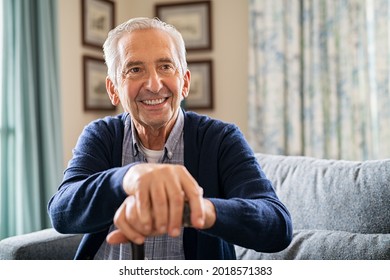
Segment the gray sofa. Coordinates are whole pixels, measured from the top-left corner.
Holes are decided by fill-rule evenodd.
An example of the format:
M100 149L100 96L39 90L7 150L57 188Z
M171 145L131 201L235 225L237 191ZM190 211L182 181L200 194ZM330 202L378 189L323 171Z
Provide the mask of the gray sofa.
M284 156L257 154L258 159L264 171L271 180L280 199L286 204L292 215L294 230L293 240L289 247L281 252L271 254L267 253L260 253L244 248L236 246L237 255L239 259L358 259L366 260L390 259L390 160L383 160L359 162L317 159L306 157ZM0 259L72 259L81 237L80 235L62 235L51 229L41 231L5 239L0 242Z

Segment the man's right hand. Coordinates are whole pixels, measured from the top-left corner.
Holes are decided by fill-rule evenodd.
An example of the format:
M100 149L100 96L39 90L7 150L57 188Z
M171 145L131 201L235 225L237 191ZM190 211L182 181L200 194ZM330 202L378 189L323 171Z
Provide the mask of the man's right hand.
M125 191L129 196L122 204L115 214L114 220L117 230L111 233L107 239L109 243L123 243L129 240L138 244L143 243L146 236L162 234L167 233L171 236L175 237L180 234L182 223L183 206L186 201L189 203L191 211L191 223L193 227L201 229L211 227L215 221L215 211L214 207L210 201L203 199L203 190L197 183L184 166L167 164L139 164L130 168L123 180L123 187Z

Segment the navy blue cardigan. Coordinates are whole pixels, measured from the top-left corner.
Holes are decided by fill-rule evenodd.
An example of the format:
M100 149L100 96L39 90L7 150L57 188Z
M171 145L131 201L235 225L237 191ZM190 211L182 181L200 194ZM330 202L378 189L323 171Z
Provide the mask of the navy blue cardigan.
M264 252L277 252L287 247L291 241L292 235L291 218L286 208L278 199L271 184L261 169L251 149L236 126L190 112L184 112L185 117L184 132L184 165L204 190L204 195L215 205L217 217L216 222L212 228L206 230L184 229L184 250L186 259L236 259L233 244ZM106 236L115 212L127 196L122 187L122 180L126 172L132 165L121 166L124 125L123 121L125 113L114 117L108 117L93 122L86 127L80 136L59 189L49 202L48 210L54 228L60 233L85 233L76 255L75 259L92 259Z

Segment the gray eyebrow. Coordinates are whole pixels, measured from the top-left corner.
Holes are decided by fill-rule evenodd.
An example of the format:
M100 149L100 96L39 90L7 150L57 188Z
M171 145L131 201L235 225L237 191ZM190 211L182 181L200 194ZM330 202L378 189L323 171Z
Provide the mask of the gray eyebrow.
M123 73L128 69L134 66L144 65L145 63L142 61L128 61L124 66L122 70L122 74ZM159 59L155 62L160 63L171 63L177 66L174 60L168 57L164 57Z

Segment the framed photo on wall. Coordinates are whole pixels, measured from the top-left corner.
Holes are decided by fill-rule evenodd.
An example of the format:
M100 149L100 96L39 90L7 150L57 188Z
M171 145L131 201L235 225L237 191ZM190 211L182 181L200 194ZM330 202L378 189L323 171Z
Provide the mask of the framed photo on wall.
M109 31L114 28L115 22L115 3L111 1L107 0L81 0L82 8L82 39L83 45L99 48L101 49L103 44L107 37Z
M107 68L105 64L103 59L98 58L89 56L83 56L83 66L84 100L84 111L99 110L115 110L116 107L112 105L106 90L105 82L107 74Z
M182 35L186 45L186 49L189 51L194 50L212 50L212 35L211 12L211 6L210 1L198 1L196 2L185 2L165 4L156 4L155 9L156 9L155 13L158 18L176 27Z
M196 61L188 61L188 68L191 73L191 81L190 90L188 96L184 102L186 109L213 109L213 69L212 60L200 60Z

